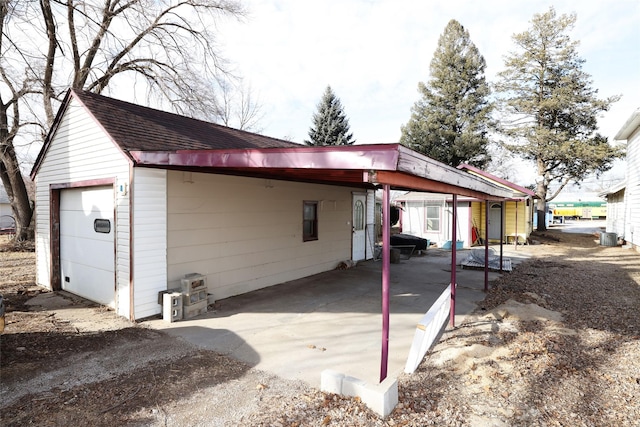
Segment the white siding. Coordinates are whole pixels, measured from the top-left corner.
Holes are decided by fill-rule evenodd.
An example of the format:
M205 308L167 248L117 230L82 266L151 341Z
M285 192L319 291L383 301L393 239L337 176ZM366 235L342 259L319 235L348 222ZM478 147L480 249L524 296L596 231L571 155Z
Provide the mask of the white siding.
M161 313L161 307L158 303L158 292L167 289L167 170L135 168L132 188L133 206L133 260L135 319L147 317Z
M606 228L607 232L615 232L618 237L625 237L625 189L621 189L621 190L607 196L607 217L606 219L607 223Z
M626 205L625 226L625 239L636 247L640 246L640 127L629 137L627 144L627 175L625 195L627 201Z
M456 240L463 241L464 247L470 247L473 242L471 242L471 226L470 228L471 221L470 202L465 201L463 202L458 202L457 213ZM453 204L448 201L445 213L445 219L446 235L445 241L452 240L453 220Z
M354 189L334 186L316 185L249 178L168 171L168 278L170 287L177 286L180 278L189 273L198 273L207 275L209 290L218 299L224 298L333 269L338 263L351 258L351 193ZM319 240L302 242L302 207L305 200L318 202L318 220Z
M450 239L450 233L448 229L450 221L448 211L445 207L445 202L446 196L433 194L429 195L425 194L423 199L417 200L409 200L405 202L405 210L402 214L402 232L408 234L427 239L432 243L436 243L441 246L445 241ZM426 231L426 209L427 203L432 203L440 206L440 226L438 231Z
M36 177L36 235L37 283L50 289L50 185L75 183L83 181L107 178L114 178L117 183L129 183L129 164L124 156L78 102L72 99L54 135L49 148L42 161ZM118 195L116 199L116 250L117 290L116 307L118 314L129 317L128 297L129 287L129 257L128 253L129 231L128 211L129 207L129 200L127 196Z

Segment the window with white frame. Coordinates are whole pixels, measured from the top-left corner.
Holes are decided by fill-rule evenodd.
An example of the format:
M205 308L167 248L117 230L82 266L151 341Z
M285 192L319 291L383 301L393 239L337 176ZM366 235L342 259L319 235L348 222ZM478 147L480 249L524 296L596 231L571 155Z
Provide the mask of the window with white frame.
M439 201L427 201L424 208L425 214L425 231L432 232L436 232L440 231L441 227L441 221L442 203Z

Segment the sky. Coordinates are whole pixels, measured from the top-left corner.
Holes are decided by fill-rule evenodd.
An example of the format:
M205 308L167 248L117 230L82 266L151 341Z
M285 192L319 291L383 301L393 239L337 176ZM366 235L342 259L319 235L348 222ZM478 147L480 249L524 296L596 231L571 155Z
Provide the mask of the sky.
M307 138L312 118L326 86L330 85L341 101L357 144L394 143L400 139L400 127L408 121L412 105L419 99L418 83L429 81L429 66L439 38L450 19L456 19L468 30L472 41L486 60L486 77L491 82L504 66L504 56L515 49L511 36L528 30L534 14L547 12L552 5L558 14L577 13L577 22L569 34L572 40L579 41L578 55L586 61L582 70L591 75L600 98L623 95L599 120L600 133L612 139L633 112L640 107L640 0L527 1L497 0L243 0L249 15L241 21L227 20L218 24L220 48L258 100L263 116L259 124L261 134L302 143Z

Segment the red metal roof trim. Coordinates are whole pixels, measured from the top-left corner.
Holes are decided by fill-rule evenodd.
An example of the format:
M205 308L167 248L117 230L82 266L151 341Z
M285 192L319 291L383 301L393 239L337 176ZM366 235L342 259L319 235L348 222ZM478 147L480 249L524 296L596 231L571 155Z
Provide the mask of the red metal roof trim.
M136 165L145 166L202 167L217 168L276 168L299 169L380 170L396 170L399 156L398 144L378 144L376 145L307 147L221 150L184 150L173 152L130 151Z
M506 180L498 177L480 169L470 165L466 164L462 164L458 166L458 169L465 169L487 178L515 190L523 193L534 198L535 194L533 191ZM514 198L511 200L516 200L520 198Z

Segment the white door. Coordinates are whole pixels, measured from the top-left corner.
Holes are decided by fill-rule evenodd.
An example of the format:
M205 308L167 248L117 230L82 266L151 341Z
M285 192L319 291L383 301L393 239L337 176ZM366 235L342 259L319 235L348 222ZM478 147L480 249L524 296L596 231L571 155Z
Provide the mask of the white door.
M63 190L60 195L60 260L62 289L99 303L115 307L115 260L114 193L112 187L92 187Z
M488 229L489 233L488 238L491 240L502 240L501 233L502 207L500 203L494 203L490 205L489 216L489 225Z
M366 194L354 194L352 204L352 260L357 261L365 259L366 255L366 232L365 228L366 220Z

